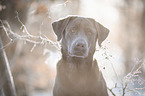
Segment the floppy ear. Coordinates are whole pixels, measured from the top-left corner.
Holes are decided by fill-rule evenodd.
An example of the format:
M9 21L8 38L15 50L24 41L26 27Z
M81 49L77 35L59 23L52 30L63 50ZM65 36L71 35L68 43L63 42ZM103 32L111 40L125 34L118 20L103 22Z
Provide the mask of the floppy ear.
M62 39L63 33L70 19L70 17L65 18L63 19L52 23L52 26L54 31L57 36L57 41L60 41Z
M107 37L109 33L109 29L105 28L104 26L97 22L96 23L95 25L98 33L98 45L101 46L101 44Z

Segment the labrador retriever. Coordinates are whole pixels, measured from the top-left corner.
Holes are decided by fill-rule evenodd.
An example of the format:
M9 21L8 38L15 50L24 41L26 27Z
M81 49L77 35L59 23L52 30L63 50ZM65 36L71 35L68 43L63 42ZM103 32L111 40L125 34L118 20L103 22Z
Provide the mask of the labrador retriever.
M108 36L109 30L99 23L94 20L94 19L76 16L69 16L69 17L53 22L52 26L54 31L57 36L57 40L60 41L61 39L61 43L62 49L61 48L62 55L62 59L58 62L57 67L57 74L53 91L53 95L56 96L108 96L106 84L101 72L100 71L96 60L93 60L93 55L96 49L95 50L96 43L98 40L98 45L101 46L101 44L106 38Z

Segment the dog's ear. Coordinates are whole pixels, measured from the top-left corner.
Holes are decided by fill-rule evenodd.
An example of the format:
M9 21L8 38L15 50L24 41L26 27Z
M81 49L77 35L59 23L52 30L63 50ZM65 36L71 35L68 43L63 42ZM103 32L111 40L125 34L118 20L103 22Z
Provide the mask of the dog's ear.
M98 33L98 45L101 46L101 44L107 37L109 33L109 29L108 29L99 23L97 22L95 22L96 29Z
M69 22L71 17L67 17L67 18L62 19L58 21L52 23L52 26L54 31L57 36L57 41L60 41L62 39L63 33L65 29L68 24L68 22Z

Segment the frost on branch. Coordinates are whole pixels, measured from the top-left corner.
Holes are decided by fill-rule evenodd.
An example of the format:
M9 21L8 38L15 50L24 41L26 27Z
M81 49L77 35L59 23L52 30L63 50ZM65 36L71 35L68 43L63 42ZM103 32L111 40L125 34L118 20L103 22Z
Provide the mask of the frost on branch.
M18 12L16 17L19 22L20 22L21 26L20 30L22 31L21 33L23 34L19 34L15 32L12 31L14 30L12 30L10 25L7 20L2 20L4 21L0 20L1 25L0 23L1 26L0 27L2 28L9 40L9 44L8 42L6 45L5 44L3 48L7 47L9 45L16 40L21 40L25 42L30 42L28 43L34 44L31 50L31 52L32 52L34 48L38 45L44 45L46 47L47 44L51 45L55 47L59 50L60 49L59 44L60 43L52 41L48 38L47 37L47 36L40 32L38 36L31 35L24 24L23 24L19 18L18 14Z
M140 60L139 62L137 59L137 64L135 64L133 68L130 73L129 73L124 77L124 81L132 84L133 86L136 81L139 85L143 85L145 82L145 80L143 78L142 79L140 75L142 74L141 68L143 68L143 66L145 63L144 62Z

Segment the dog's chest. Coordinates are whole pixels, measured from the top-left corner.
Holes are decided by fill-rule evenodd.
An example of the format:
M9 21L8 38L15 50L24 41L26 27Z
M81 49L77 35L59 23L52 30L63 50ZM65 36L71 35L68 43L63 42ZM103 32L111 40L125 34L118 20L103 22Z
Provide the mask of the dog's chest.
M66 84L63 84L67 86L67 87L69 86L70 88L74 88L74 90L84 91L87 90L85 91L89 90L93 90L91 89L89 89L94 87L97 85L93 83L96 82L97 82L97 76L94 70L88 69L82 65L78 66L80 67L75 67L77 66L70 64L66 64L68 65L62 66L63 67L58 69L62 69L58 71L61 73L62 82Z
M88 74L82 73L73 72L75 73L68 73L68 83L70 87L70 89L74 90L77 94L78 93L83 94L81 93L87 94L85 93L89 94L87 93L92 93L92 90L96 88L93 88L97 86L93 83L92 79L93 80L95 79L93 78Z
M58 63L57 68L57 78L56 82L57 82L55 86L55 89L58 88L58 90L62 93L68 94L66 95L61 95L64 96L101 96L101 95L97 95L95 94L99 94L103 92L101 87L100 89L100 86L102 86L100 82L99 80L98 82L99 75L100 77L98 67L96 67L97 62L93 62L93 64L95 64L91 69L87 69L87 67L81 66L83 67L70 66L69 64L62 60L61 59ZM71 94L71 95L67 95L69 94ZM107 95L102 95L104 96L105 96Z
M87 86L85 85L89 83L89 76L85 71L84 73L77 70L78 71L71 70L67 73L69 74L67 76L69 77L67 77L69 81L74 87L79 88L84 88L84 86Z

